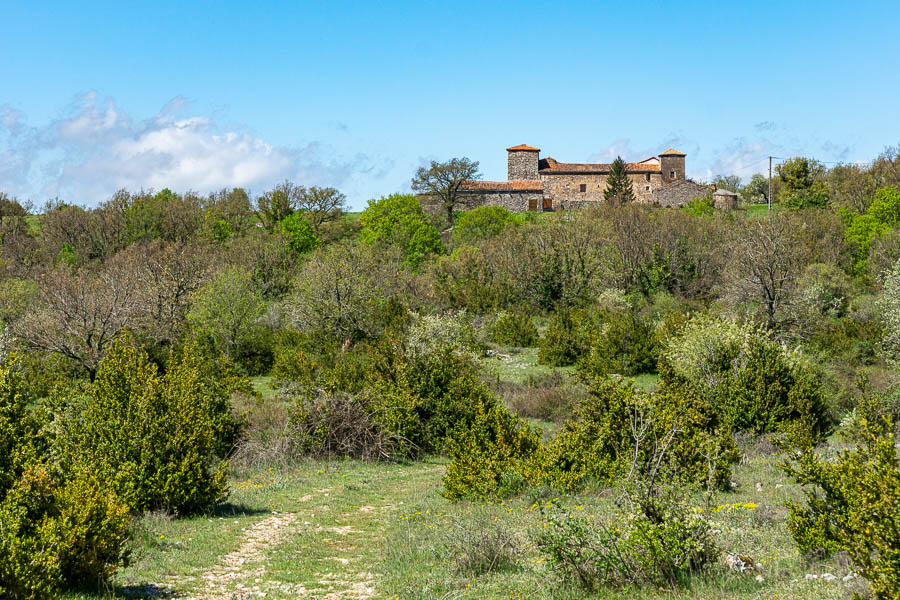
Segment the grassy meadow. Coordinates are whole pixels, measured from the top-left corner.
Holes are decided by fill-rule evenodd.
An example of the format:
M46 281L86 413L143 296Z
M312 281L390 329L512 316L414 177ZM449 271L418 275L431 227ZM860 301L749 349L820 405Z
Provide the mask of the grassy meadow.
M812 563L799 555L786 527L785 501L801 499L800 491L776 468L778 457L766 438L740 437L741 460L732 473L732 491L692 497L695 510L709 511L716 543L725 551L754 558L760 571L741 573L728 569L722 555L717 566L673 589L641 587L589 591L559 581L533 543L533 534L546 526L545 512L555 507L578 513L609 515L613 510L617 490L592 485L575 495L559 496L547 489L533 489L511 500L450 502L443 496L441 480L449 460L442 456L414 462L382 463L307 460L290 466L234 469L229 484L230 500L207 515L185 518L151 512L137 519L132 565L117 572L108 592L68 593L66 599L129 598L385 598L415 599L482 598L702 598L759 598L842 599L861 589L858 577L842 581L852 569L842 556ZM482 359L486 379L509 399L519 392L572 384L571 368L552 369L536 364L537 348L502 348L494 356ZM256 377L252 382L264 405L278 402L269 377ZM482 551L506 543L506 548L497 564L477 567ZM649 373L631 378L636 386L652 390L658 377ZM559 422L529 417L551 437ZM826 573L836 576L832 582L818 576ZM833 451L839 442L831 441L826 452Z

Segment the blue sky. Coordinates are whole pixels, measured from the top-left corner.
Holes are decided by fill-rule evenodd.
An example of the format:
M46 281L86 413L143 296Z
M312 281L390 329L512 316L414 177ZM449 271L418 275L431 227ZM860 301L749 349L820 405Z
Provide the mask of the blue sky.
M59 2L0 2L0 190L40 205L49 197L94 206L120 187L207 191L240 184L257 194L281 179L342 188L354 208L364 207L367 199L408 189L412 171L426 160L465 156L480 161L485 179L506 179L505 147L523 142L542 148L542 155L572 162L639 159L673 146L687 153L688 174L698 178L763 171L766 156L810 155L824 161L868 161L888 145L900 144L900 35L900 2L836 2L738 3L652 2L255 3L223 2L85 3Z

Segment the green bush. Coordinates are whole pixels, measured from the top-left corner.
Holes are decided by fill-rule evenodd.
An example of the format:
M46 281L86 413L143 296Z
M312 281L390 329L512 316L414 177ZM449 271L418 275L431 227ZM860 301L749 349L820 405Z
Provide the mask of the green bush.
M540 446L540 432L512 414L501 405L495 404L491 406L479 405L472 422L468 427L459 430L447 440L447 448L451 461L442 480L446 497L453 500L463 497L486 498L515 494L525 482L518 474L523 472L527 463Z
M633 470L635 460L642 465L651 458L646 447L635 456L633 423L640 422L650 428L645 433L657 440L671 434L671 446L665 457L667 470L684 483L722 487L729 481L731 466L740 457L729 429L721 422L713 405L704 399L685 381L682 386L662 385L652 394L647 394L619 379L598 379L592 383L588 395L575 409L574 416L565 423L555 438L528 466L527 477L531 483L568 491L578 489L588 478L607 484L617 482L624 474Z
M581 320L583 316L581 312L568 309L560 309L553 317L539 343L538 363L553 366L562 366L571 365L587 351L589 341Z
M532 347L537 344L539 336L530 316L524 313L513 313L501 312L490 328L490 335L493 342L503 346L526 347Z
M453 233L453 240L456 245L475 244L483 240L498 235L504 228L518 224L513 214L503 207L495 206L481 206L462 213L457 219Z
M877 399L864 397L857 408L857 422L859 429L855 448L842 451L835 460L828 460L817 454L812 444L807 442L791 452L790 460L781 467L795 482L803 486L807 503L787 503L789 510L788 528L800 551L806 554L819 555L845 550L853 561L858 572L868 580L876 597L884 599L900 597L900 462L896 451L893 419L880 408Z
M751 326L700 314L685 325L680 336L670 339L662 358L670 367L665 373L685 379L705 398L716 406L723 420L736 430L748 430L756 433L773 432L791 423L802 422L819 436L826 434L832 424L832 417L824 395L821 372L798 351L791 351L762 331Z
M280 346L275 349L271 373L273 386L278 387L291 382L306 384L314 383L316 376L316 366L304 351L298 347Z
M697 217L714 215L715 211L714 203L712 193L710 192L703 196L699 196L694 198L684 206L684 209L692 215Z
M444 248L438 232L428 220L416 196L395 194L378 200L370 200L366 209L360 217L361 230L360 238L367 246L382 245L394 246L400 249L406 265L418 269L429 256L443 254Z
M554 511L548 517L546 527L534 536L537 548L548 557L549 566L568 584L578 584L590 592L598 588L648 584L659 586L670 586L682 583L687 576L701 571L716 561L718 550L713 541L708 523L691 512L683 502L669 501L664 505L657 501L643 505L645 509L608 519L582 511Z
M478 333L473 325L471 316L464 309L457 312L450 312L443 314L432 314L423 316L413 315L411 319L411 325L407 328L406 343L409 352L413 354L429 353L441 347L452 346L463 352L480 355L486 350L484 343L478 339Z
M320 242L306 218L300 213L295 212L281 220L279 227L281 233L292 250L298 254L303 254L311 251L318 247Z
M56 450L66 468L79 464L91 464L101 480L120 496L127 505L136 511L161 509L182 514L207 510L227 496L225 457L235 442L239 427L230 410L228 379L216 377L216 367L203 358L195 347L187 347L178 361L173 361L166 375L160 376L144 352L129 346L127 340L115 343L101 363L96 379L85 396L70 399L58 412Z
M621 312L605 312L601 319L602 323L596 334L592 336L589 352L578 361L576 372L583 378L588 379L601 375L614 374L629 376L655 371L658 358L657 343L654 322L633 309Z

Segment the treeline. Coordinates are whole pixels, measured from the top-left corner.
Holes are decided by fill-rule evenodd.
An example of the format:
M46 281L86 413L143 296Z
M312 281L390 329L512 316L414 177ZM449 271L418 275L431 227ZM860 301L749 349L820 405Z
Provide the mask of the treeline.
M830 171L800 177L784 166L779 173L780 209L768 214L657 209L634 204L552 214L513 214L494 206L451 215L428 215L413 195L395 195L371 201L361 215L347 214L339 191L282 184L253 200L240 188L209 195L120 192L93 210L52 202L38 215L5 196L0 201L0 492L0 593L17 598L47 597L61 588L103 582L128 558L128 515L155 508L184 515L208 510L226 496L229 461L247 466L289 462L303 456L409 460L434 452L451 456L443 491L449 498L509 496L534 487L569 493L589 481L626 487L631 508L596 546L634 549L622 563L598 563L589 581L672 584L710 563L716 551L702 518L690 514L679 488L726 488L737 455L734 432L771 433L806 453L794 472L821 482L824 473L811 450L845 417L863 438L892 429L872 430L873 414L892 423L898 404L894 383L900 336L900 179L890 179L895 159L887 152L870 168L851 171L866 198L853 205ZM490 386L477 361L489 347L537 346L542 364L572 366L585 391L553 440L547 440L510 410ZM802 549L857 547L843 532L815 529L832 507L811 503L791 517ZM264 403L249 382L256 375L270 375L287 410L275 426L253 410ZM560 518L539 544L550 559L571 570L564 548L583 531ZM641 393L620 376L658 373L657 390ZM845 492L841 519L868 510L864 500ZM887 530L879 540L889 547L895 542Z

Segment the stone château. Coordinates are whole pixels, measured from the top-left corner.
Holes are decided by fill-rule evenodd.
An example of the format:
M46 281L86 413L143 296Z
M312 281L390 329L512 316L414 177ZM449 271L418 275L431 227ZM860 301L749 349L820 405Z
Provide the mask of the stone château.
M469 181L459 189L466 194L461 206L463 210L486 205L497 205L516 212L575 208L602 202L611 164L563 163L551 157L541 158L539 148L523 145L508 147L508 181ZM626 172L631 181L636 201L642 203L653 203L665 206L681 205L710 191L710 187L685 180L685 154L675 149L669 149L661 153L638 162L626 164Z

